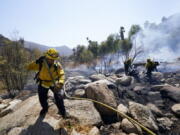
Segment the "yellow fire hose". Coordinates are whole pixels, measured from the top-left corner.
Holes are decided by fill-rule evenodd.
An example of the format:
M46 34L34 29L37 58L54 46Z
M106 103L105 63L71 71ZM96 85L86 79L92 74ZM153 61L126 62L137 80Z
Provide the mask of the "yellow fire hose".
M70 79L66 81L63 88L65 95L67 98L77 100L86 100L91 101L98 104L103 106L119 114L121 117L126 118L127 118L131 123L136 124L144 130L151 135L156 135L156 134L141 124L135 120L123 113L118 111L118 110L108 105L98 101L91 99L87 98L73 97L68 95L65 88L66 85Z
M73 97L68 95L66 91L65 87L67 83L70 79L66 81L63 88L64 93L67 98L77 100L84 100L91 101L98 104L103 106L119 114L121 117L126 118L133 124L136 124L140 127L145 131L151 135L156 135L155 133L144 126L138 122L127 115L121 112L120 112L116 109L108 105L98 101L91 99L87 98ZM56 86L55 80L54 79L51 73L48 65L46 60L44 60L46 66L50 75L50 76L53 81L54 86Z

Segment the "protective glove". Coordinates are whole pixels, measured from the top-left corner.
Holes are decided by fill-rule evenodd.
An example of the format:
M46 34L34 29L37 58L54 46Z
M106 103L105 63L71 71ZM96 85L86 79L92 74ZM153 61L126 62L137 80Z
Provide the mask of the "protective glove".
M59 83L57 81L53 91L56 93L60 91L62 89L63 85L62 83Z
M57 88L62 89L63 85L63 84L58 82L57 80L55 83L56 87L59 87Z

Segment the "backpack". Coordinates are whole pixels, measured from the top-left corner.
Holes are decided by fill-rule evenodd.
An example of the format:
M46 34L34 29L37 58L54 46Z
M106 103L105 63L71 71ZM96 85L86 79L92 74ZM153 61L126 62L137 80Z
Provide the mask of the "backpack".
M38 79L40 78L38 77L40 72L42 68L43 61L45 58L45 56L41 56L40 58L36 60L36 64L39 64L39 69L37 73L35 75L34 80L36 80L36 83L40 82L40 84L42 80ZM58 65L56 64L52 65L54 66L56 73L58 69Z
M39 64L39 69L37 73L35 75L34 80L36 80L36 83L40 82L40 79L38 77L40 72L42 68L42 64L44 59L45 59L45 56L42 56L34 62L37 64Z

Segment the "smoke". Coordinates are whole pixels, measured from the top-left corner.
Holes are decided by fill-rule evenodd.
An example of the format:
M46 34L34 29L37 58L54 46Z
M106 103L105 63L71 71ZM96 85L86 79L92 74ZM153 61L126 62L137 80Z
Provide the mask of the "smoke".
M172 61L178 57L180 56L180 13L177 14L175 14L167 18L163 17L161 23L159 24L152 23L146 22L143 29L135 35L134 41L132 41L136 43L136 46L140 46L143 47L144 52L143 55L143 59L150 58L161 61Z

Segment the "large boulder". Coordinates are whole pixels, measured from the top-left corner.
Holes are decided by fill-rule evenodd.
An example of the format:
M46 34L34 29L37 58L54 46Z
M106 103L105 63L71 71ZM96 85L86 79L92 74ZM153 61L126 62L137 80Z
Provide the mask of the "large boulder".
M94 127L89 131L88 135L100 135L100 132L98 128L96 127Z
M114 95L112 91L108 88L108 81L106 80L101 80L91 83L88 84L85 90L86 90L86 94L87 98L88 98L101 102L110 106L114 108L118 107L117 106L116 100ZM99 112L103 115L114 115L114 112L111 110L101 105L97 104L95 104L96 107Z
M164 102L162 98L161 93L158 91L151 91L149 92L148 92L146 97L149 103L151 103L157 106L158 107L163 107L164 106Z
M160 91L161 88L162 90L162 88L170 85L164 84L162 85L153 85L151 88L152 91Z
M140 135L142 135L142 131L140 127L137 125L132 124L129 120L125 118L125 119L122 120L121 127L123 130L124 131L128 133L136 133Z
M89 77L92 81L96 81L105 79L106 78L105 75L101 74L94 74Z
M127 114L129 111L127 107L122 104L119 104L117 108L118 111L124 114Z
M130 82L134 79L130 76L124 76L122 77L117 79L116 82L117 85L128 86L132 83Z
M102 122L101 117L99 113L95 108L92 102L91 101L81 100L67 100L67 99L64 101L67 113L72 117L73 117L79 120L81 124L86 125L98 125Z
M157 120L159 124L158 125L164 130L170 130L173 124L173 123L170 119L166 117L161 117L163 118L157 118Z
M0 106L0 112L8 106L8 104L1 103Z
M22 102L21 100L17 99L14 100L10 102L9 101L9 106L0 112L0 117L2 117L13 111L16 106L17 105Z
M112 75L111 75L105 78L109 81L115 83L115 81L120 77L118 77L114 74Z
M18 126L21 124L19 123L24 123L25 121L28 122L27 120L27 116L30 115L32 115L35 110L36 112L35 106L37 103L39 108L40 107L38 101L38 97L36 96L32 96L34 97L31 97L24 101L18 104L19 105L15 107L18 109L13 109L13 112L8 114L5 116L1 118L0 119L0 134L4 135L3 134L3 133L8 131L8 130ZM19 131L19 129L15 130L17 129L14 129L16 133L17 130ZM14 132L13 130L12 132Z
M168 98L174 101L179 103L180 101L180 88L175 87L170 85L156 85L151 88L153 90L160 91L161 94L163 98Z
M155 119L150 109L147 107L141 104L133 102L129 102L129 109L130 113L133 117L135 119L142 124L147 127L155 131L159 130L158 129L158 127L155 121Z
M120 128L121 122L115 122L117 123L112 123L111 126L114 130L115 129L119 130Z
M178 116L180 116L180 103L178 104L174 104L171 108L174 113Z
M30 134L37 135L58 135L59 133L59 131L57 131L59 124L60 120L62 120L58 117L60 117L57 113L57 108L55 104L51 105L45 117L38 116L41 109L39 102L38 95L27 98L26 100L25 100L17 104L13 108L13 111L10 113L1 118L0 119L0 134L2 135L6 135L6 134L10 135L14 134L15 135L26 135ZM56 111L51 111L52 107L56 108ZM17 99L16 102L17 103Z
M157 116L159 116L159 117L163 116L163 114L161 110L155 105L150 103L148 103L147 106L152 112L154 114Z
M83 89L78 89L74 91L74 96L77 97L85 97L85 90Z
M133 91L137 92L137 93L142 91L146 89L145 88L144 86L135 86L133 89Z
M91 82L91 80L87 79L83 76L76 76L74 77L69 77L69 82L71 82L73 84L77 84L81 83L82 84L86 84Z
M69 77L67 83L66 87L66 91L71 92L73 92L77 89L84 89L86 83L87 84L91 82L91 80L87 79L83 76L76 76L74 77Z

